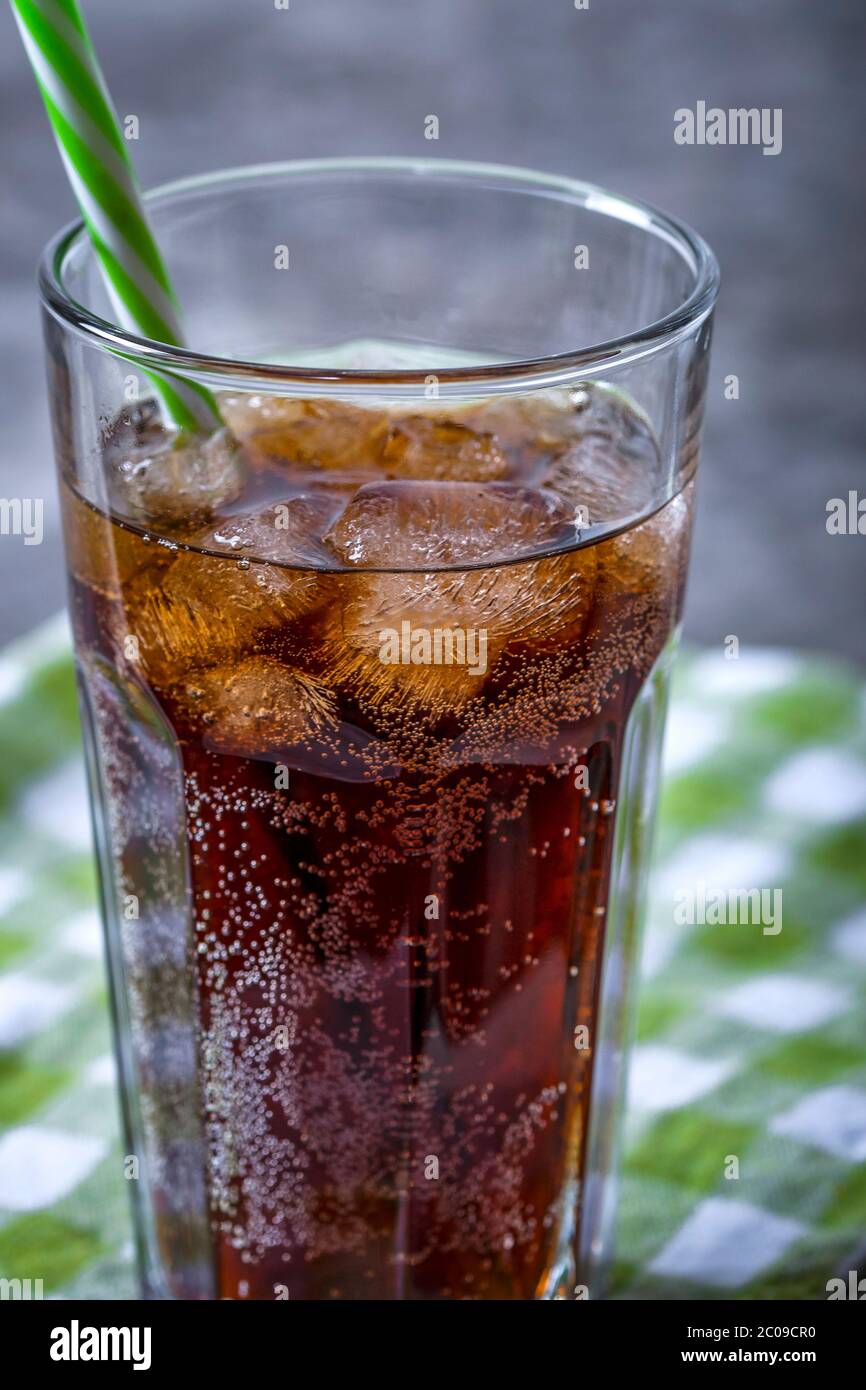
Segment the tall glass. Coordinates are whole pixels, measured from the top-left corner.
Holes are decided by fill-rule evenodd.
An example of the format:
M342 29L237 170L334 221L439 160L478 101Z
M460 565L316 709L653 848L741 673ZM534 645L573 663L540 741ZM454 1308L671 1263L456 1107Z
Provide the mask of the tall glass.
M170 349L117 328L82 227L65 230L45 252L41 281L78 669L137 1241L145 1296L170 1298L541 1299L600 1296L609 1249L616 1145L668 675L680 615L717 271L711 252L693 232L649 208L569 180L498 167L409 160L342 160L245 169L174 184L147 199L186 318L190 349ZM168 374L199 382L217 397L225 427L205 441L172 433L158 391Z

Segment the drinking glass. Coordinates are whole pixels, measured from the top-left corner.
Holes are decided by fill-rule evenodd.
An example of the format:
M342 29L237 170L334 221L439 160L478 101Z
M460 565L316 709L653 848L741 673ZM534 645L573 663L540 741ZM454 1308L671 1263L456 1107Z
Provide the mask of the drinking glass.
M616 1155L669 672L679 626L718 267L698 235L650 207L570 179L495 166L401 159L352 159L247 168L182 181L149 194L146 205L185 314L188 348L168 347L119 328L82 225L63 230L45 251L40 278L81 708L100 882L126 1152L143 1294L150 1298L551 1299L604 1296L615 1201ZM215 395L226 427L207 441L172 434L160 401L160 382L183 377Z

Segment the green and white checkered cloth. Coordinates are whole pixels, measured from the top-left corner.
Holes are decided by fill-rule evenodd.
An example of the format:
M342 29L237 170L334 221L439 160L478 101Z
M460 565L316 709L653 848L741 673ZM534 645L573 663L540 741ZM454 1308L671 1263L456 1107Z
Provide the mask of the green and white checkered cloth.
M795 656L760 650L727 661L721 652L681 659L675 680L657 861L645 949L637 1046L633 1057L613 1293L625 1298L824 1298L827 1279L848 1268L866 1241L866 701L861 683L843 668ZM0 658L0 1278L42 1279L46 1296L100 1299L136 1297L127 1196L121 1170L116 1098L75 696L66 623L59 619ZM756 925L675 925L675 903L701 881L710 889L782 888L782 931L771 935Z

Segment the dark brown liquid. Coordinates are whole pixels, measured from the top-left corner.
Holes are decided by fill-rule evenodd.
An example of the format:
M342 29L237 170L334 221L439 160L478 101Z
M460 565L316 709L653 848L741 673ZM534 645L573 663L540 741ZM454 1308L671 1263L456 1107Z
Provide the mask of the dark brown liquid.
M194 1239L183 1233L200 1161L215 1296L258 1298L517 1298L564 1295L575 1278L601 958L626 718L676 623L684 572L689 500L682 493L646 521L565 552L474 569L382 574L345 567L345 550L368 543L367 511L352 530L353 467L384 478L440 474L449 459L480 484L536 486L561 455L561 439L526 448L527 417L516 410L498 418L494 445L441 433L413 454L400 433L368 449L339 436L332 473L283 430L244 436L252 466L243 491L185 540L165 521L160 544L135 514L129 526L101 515L68 489L65 504L78 649L108 797L114 892L141 899L128 968L165 1283L177 1297L197 1296L186 1276ZM263 533L250 560L250 515L265 517L281 495L331 498L302 544L337 553L330 573L287 567ZM452 628L485 632L484 666L382 662L382 632ZM167 966L149 910L183 918L188 893L195 931ZM175 787L187 859L167 878L159 837ZM494 488L492 518L537 503ZM186 545L218 551L232 520L243 542L239 555L221 558ZM181 1161L170 1152L177 1116L194 1110ZM403 542L414 524L411 510L396 490ZM188 1194L171 1191L172 1162L190 1177ZM178 1043L154 1043L188 1029L195 1066ZM369 515L391 517L388 486ZM444 561L467 559L458 537Z

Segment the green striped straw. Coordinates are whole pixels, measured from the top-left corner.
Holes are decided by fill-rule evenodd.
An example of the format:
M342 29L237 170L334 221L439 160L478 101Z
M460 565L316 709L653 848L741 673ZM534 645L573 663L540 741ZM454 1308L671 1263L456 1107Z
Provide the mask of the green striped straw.
M143 207L140 190L97 58L76 0L9 0L46 107L59 150L88 231L119 323L130 331L171 346L183 342L179 307ZM221 422L215 400L203 386L172 373L149 373L161 395L168 415L178 428L211 430Z

